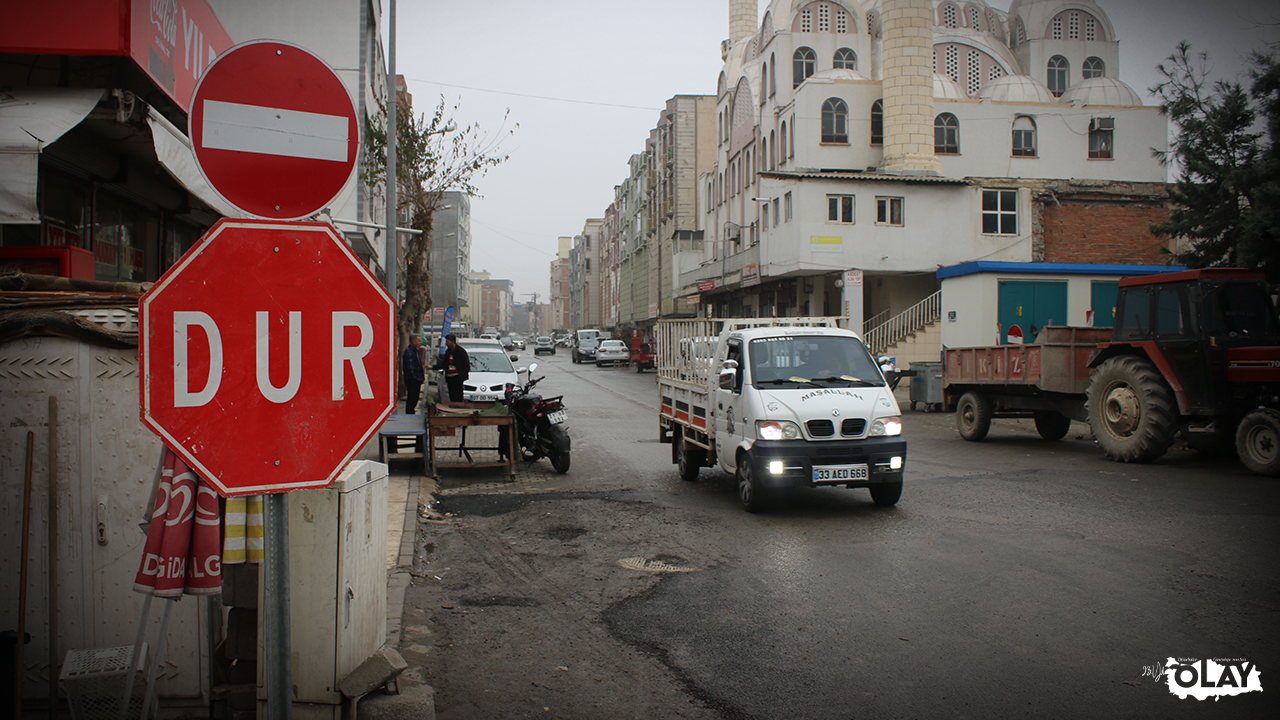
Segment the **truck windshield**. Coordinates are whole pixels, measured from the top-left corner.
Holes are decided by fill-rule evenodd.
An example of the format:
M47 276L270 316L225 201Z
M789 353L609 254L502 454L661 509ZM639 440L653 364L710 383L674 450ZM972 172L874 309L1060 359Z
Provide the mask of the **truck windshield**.
M844 336L784 336L753 339L749 344L748 355L751 371L752 383L757 386L815 385L836 387L845 386L880 386L885 384L883 377L863 344L855 338Z

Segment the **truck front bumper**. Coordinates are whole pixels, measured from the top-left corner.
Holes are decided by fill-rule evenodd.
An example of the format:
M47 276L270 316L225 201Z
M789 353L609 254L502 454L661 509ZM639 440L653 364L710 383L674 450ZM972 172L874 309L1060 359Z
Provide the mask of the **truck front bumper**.
M778 488L826 486L844 486L852 488L863 488L878 484L902 482L908 442L900 436L883 437L872 437L856 441L813 442L804 440L756 441L748 453L754 475L765 487ZM828 470L831 477L819 479L815 476L814 467Z

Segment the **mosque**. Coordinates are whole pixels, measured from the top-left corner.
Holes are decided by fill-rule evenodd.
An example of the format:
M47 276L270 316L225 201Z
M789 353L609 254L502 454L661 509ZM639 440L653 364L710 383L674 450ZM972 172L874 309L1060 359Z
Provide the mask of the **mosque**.
M760 20L756 0L730 0L730 37L724 41L715 110L714 162L698 176L700 243L681 243L672 256L671 292L709 316L842 315L863 319L865 328L937 299L941 269L961 267L1011 277L1038 276L1050 282L1083 275L1113 281L1129 266L1163 266L1169 246L1147 229L1167 216L1166 169L1152 152L1168 149L1167 120L1121 79L1118 33L1096 0L1015 0L1006 12L978 0L773 0ZM1078 323L1106 303L1105 294L1093 309L1072 300L1067 322Z

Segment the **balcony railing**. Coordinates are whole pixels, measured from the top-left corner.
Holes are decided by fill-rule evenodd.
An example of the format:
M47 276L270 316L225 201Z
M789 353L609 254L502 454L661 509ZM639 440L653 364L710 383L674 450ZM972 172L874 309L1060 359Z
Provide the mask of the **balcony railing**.
M864 333L864 341L873 354L877 354L911 334L917 332L926 325L940 319L941 292L939 291L905 311Z

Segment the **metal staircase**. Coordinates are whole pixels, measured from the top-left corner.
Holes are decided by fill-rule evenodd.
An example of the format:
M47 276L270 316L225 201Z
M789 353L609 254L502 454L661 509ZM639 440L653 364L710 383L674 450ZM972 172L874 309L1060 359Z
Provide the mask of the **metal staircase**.
M938 291L905 311L883 322L864 333L864 341L874 356L882 353L888 348L929 325L938 321L940 317L941 299L941 291Z

